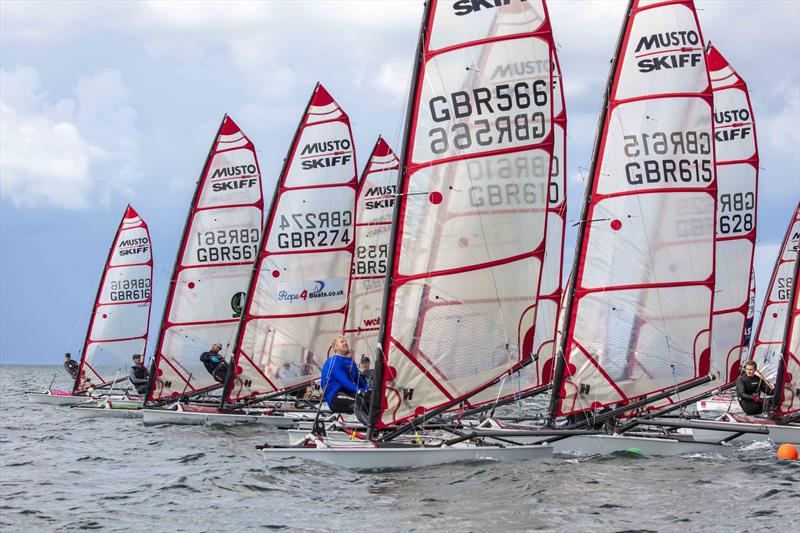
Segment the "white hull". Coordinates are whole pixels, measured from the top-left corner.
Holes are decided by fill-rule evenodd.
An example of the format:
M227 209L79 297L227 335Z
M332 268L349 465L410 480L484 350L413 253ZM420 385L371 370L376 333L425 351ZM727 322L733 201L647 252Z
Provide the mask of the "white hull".
M636 449L646 456L673 456L691 453L717 453L725 455L732 453L733 447L729 445L723 445L694 441L655 437L642 437L622 435L578 435L562 439L551 443L555 453L576 455L604 455L616 452L624 452L632 449ZM539 442L553 437L503 437L504 439L521 443L532 443Z
M369 447L357 441L352 445L337 443L334 447L320 448L269 448L263 450L264 456L268 461L277 461L293 457L305 460L313 460L336 465L345 468L370 470L426 467L456 462L485 460L504 461L552 457L553 451L552 446L542 445L528 445L503 447L462 445L438 448L383 448Z
M692 428L685 430L685 434L690 435L695 442L708 442L712 443L719 442L735 434L729 431L722 431ZM770 437L766 434L748 433L743 434L726 442L735 443L740 443L758 441L766 441Z
M72 409L72 413L79 418L142 418L142 409L119 409L100 407L91 407L77 406Z
M141 409L144 425L172 424L185 425L264 425L277 427L281 429L288 429L296 426L297 420L290 416L266 415L257 413L249 414L237 414L190 412L161 409Z
M800 444L800 426L794 425L772 425L768 427L770 439L776 444L783 444L788 443L797 445Z
M66 406L74 405L94 400L92 397L86 396L62 395L56 395L43 392L27 392L27 397L30 402L38 404L42 404Z

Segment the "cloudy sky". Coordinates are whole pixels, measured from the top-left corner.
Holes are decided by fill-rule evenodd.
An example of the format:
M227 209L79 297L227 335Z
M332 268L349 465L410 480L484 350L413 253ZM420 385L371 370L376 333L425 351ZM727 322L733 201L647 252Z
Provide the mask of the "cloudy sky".
M155 255L153 333L157 331L170 270L193 187L221 117L227 111L256 144L267 198L314 82L322 81L351 117L361 167L379 133L398 146L423 1L388 1L158 2L18 2L0 1L0 304L0 362L60 362L63 351L79 351L105 255L126 203L131 202L150 225ZM760 300L787 221L800 194L800 1L696 0L703 31L748 82L757 122L761 161L758 246L756 264ZM610 58L625 6L625 1L549 1L564 78L568 115L569 220L577 217ZM574 227L568 237L568 261L574 241Z

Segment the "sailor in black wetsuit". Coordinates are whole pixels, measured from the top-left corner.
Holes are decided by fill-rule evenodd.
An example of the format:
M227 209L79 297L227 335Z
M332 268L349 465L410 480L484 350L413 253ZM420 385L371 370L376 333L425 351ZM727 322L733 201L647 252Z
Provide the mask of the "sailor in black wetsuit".
M70 352L65 354L64 366L66 370L74 380L77 376L79 371L79 364L71 358Z
M744 412L748 415L758 415L763 413L764 406L762 394L772 394L773 390L762 377L756 375L757 364L751 360L746 363L744 373L739 376L736 383L736 391L739 403Z
M200 355L200 360L204 365L206 369L218 383L222 383L225 381L228 369L228 365L223 356L219 353L222 348L222 344L216 343L212 345L210 350Z
M149 371L143 366L143 356L140 354L134 354L132 358L134 363L129 370L128 376L129 380L136 390L138 394L146 394L147 388Z

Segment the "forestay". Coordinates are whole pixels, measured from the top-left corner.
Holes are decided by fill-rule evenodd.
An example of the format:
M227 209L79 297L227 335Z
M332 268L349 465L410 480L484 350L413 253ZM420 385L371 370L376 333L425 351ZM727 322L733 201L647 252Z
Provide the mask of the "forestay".
M578 248L574 296L569 308L563 360L559 370L550 414L563 415L624 404L709 374L711 313L713 307L716 180L714 158L712 97L702 37L692 1L631 1L612 71L598 144L595 151Z
M332 335L340 333L344 328L354 247L354 217L357 182L355 152L349 118L321 84L317 84L291 146L276 188L276 193L267 223L236 344L233 372L225 394L225 402L267 394L308 383L318 377L327 355Z
M517 1L496 5L431 0L425 7L401 167L401 193L396 207L383 328L380 341L383 354L376 371L379 411L374 427L378 429L424 415L434 409L444 409L490 385L532 355L537 300L545 242L547 195L554 138L551 55L552 41L544 2Z
M79 372L73 388L75 394L90 388L112 383L117 378L126 380L133 354L145 354L148 333L152 288L152 251L148 227L132 206L128 205L118 228L107 258L95 301L83 348Z
M263 216L263 201L260 171L253 144L227 114L223 119L206 161L191 204L172 276L155 357L148 400L152 401L196 393L220 386L205 368L199 357L215 343L223 345L221 356L226 356L235 336L259 243Z
M350 347L357 362L365 355L375 362L378 334L380 327L381 309L386 272L392 213L397 192L398 158L383 138L379 137L375 145L360 182L357 195L355 234L355 257L351 271L348 313L344 332L350 342Z
M748 312L750 279L755 248L758 166L758 157L755 122L746 84L714 46L708 46L707 56L714 99L714 115L717 182L716 263L712 345L712 370L718 378L704 387L708 389L737 380L742 349L742 339Z
M794 213L783 240L775 266L772 273L755 336L752 351L752 358L757 364L759 370L770 383L775 383L780 362L783 358L782 349L790 314L789 307L795 267L800 239L800 203ZM797 350L789 346L792 355L787 354L785 362L790 364L785 370L791 373L791 365L796 364ZM796 370L792 379L797 380L800 375ZM798 337L793 337L795 344ZM792 326L796 327L796 320Z

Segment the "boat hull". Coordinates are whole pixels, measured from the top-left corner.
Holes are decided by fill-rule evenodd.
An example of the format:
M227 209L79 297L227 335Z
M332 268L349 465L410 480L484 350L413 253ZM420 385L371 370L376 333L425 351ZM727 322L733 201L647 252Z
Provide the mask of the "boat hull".
M768 427L770 440L777 444L784 444L788 443L797 445L800 444L800 426L794 425L772 425Z
M369 447L357 441L352 445L338 443L334 446L323 448L268 448L263 450L264 456L268 461L279 461L294 457L306 460L313 460L351 469L364 470L396 469L428 467L443 464L468 461L504 461L551 458L553 454L553 448L548 445L525 445L504 447L494 446L458 446L435 448L383 448Z
M292 417L276 415L267 415L255 413L249 414L210 413L200 412L189 412L161 409L142 409L142 416L144 425L176 424L181 425L264 425L276 427L280 429L289 429L296 426L297 420Z
M729 445L656 437L646 437L622 435L578 435L561 439L551 443L555 453L573 455L603 455L635 449L648 456L673 456L692 453L716 453L727 455L733 452L733 447ZM531 443L540 442L552 437L541 437L533 436L517 437L509 436L502 439L522 443Z
M56 405L65 406L75 405L93 400L93 398L87 396L61 395L52 394L45 392L28 392L27 395L28 400L32 403L39 404Z
M131 419L142 418L142 409L120 408L94 407L84 406L76 406L72 409L72 413L79 418L126 418Z

